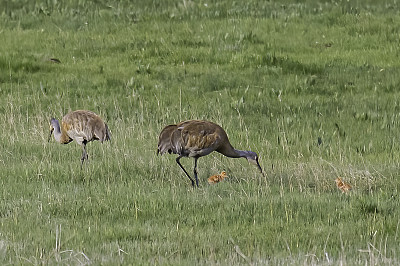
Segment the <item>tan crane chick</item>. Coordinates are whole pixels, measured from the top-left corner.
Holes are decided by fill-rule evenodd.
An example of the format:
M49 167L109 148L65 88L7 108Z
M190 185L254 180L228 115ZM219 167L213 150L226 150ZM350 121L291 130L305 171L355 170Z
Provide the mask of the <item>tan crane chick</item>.
M219 174L213 175L208 178L208 183L211 184L215 184L222 181L226 178L228 177L225 171L223 171Z
M168 125L162 130L159 136L158 148L157 153L163 154L167 152L177 154L178 156L176 160L177 163L191 181L193 188L195 185L199 186L197 172L197 161L200 157L205 156L214 151L216 151L230 158L245 158L251 163L257 166L261 173L263 175L262 169L258 161L258 156L255 152L249 151L245 151L234 149L230 143L226 133L220 126L212 122L200 120L187 120L174 125ZM190 157L194 158L194 173L195 181L187 172L180 162L181 157Z
M78 110L69 113L62 118L61 127L58 120L54 118L51 119L50 124L50 129L49 142L51 137L54 131L54 137L56 141L63 144L67 144L74 140L80 145L82 146L82 152L81 163L88 159L88 155L86 151L86 144L91 141L95 140L99 140L101 142L108 140L110 140L110 132L107 125L98 115L93 112L85 110Z
M344 193L346 193L353 188L352 187L350 184L349 184L343 181L341 181L343 180L339 177L335 179L336 184L338 188L339 189Z

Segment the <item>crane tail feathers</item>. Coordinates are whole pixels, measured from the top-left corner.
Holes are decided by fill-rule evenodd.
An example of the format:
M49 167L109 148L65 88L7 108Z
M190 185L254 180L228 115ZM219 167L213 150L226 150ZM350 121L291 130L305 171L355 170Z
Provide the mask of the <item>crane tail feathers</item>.
M169 125L165 127L160 134L159 138L157 154L161 154L162 155L167 152L170 153L174 152L175 153L176 153L174 148L171 142L171 135L175 132L177 128L176 125Z

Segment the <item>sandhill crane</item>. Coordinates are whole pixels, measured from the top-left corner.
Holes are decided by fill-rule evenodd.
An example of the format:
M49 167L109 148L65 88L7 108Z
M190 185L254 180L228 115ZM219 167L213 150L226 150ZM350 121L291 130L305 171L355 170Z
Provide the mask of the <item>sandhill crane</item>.
M91 141L98 140L102 142L110 139L110 133L107 125L98 115L93 112L85 110L79 110L68 113L64 116L60 127L59 121L54 118L51 119L50 124L50 133L48 141L50 141L51 136L53 132L56 141L63 144L67 144L74 140L80 145L82 146L82 152L81 163L88 159L88 155L86 151L86 144Z
M193 188L195 185L199 186L197 174L197 161L200 157L205 156L214 151L216 151L228 157L235 158L244 157L251 163L256 165L262 174L264 175L261 167L258 161L258 156L255 152L238 150L234 149L230 143L226 133L222 127L212 122L200 120L187 120L174 125L168 125L162 130L159 136L158 148L157 153L164 154L165 152L178 154L176 161L180 167L191 181ZM195 182L185 169L180 162L181 157L190 157L194 158L194 172Z

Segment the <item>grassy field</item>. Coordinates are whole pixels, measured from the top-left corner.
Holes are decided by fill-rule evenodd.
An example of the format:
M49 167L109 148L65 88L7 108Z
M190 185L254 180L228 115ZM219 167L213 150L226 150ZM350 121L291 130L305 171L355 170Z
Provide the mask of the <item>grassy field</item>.
M147 1L5 0L0 6L0 264L79 264L256 265L304 264L325 265L398 265L400 261L400 200L399 196L400 180L400 74L400 7L398 1L330 1L314 0L292 1L195 1L185 0ZM199 160L200 189L193 189L172 155L156 156L158 134L165 125L189 119L208 119L224 127L235 148L258 152L266 178L244 159L230 159L215 153ZM88 143L90 162L80 167L81 148L74 143L63 145L48 140L50 117L61 119L64 114L75 109L88 109L100 114L109 125L113 138L111 143ZM351 193L343 194L336 187L334 180L339 176L354 186ZM229 178L215 185L208 185L207 177L226 170ZM187 169L193 169L193 159L181 159Z

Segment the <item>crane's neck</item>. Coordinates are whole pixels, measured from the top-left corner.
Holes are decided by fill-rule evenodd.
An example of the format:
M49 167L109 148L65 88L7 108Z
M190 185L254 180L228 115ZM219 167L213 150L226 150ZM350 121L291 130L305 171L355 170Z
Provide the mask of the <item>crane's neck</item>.
M231 145L224 145L226 146L222 149L218 150L217 151L228 157L235 158L242 158L242 157L247 159L249 163L256 165L260 171L263 176L264 176L264 174L260 165L258 161L258 157L256 153L251 151L246 151L234 149Z
M72 140L67 134L65 131L60 128L60 126L59 121L53 118L51 121L51 125L53 126L54 132L53 130L54 137L57 142L66 144L67 143L71 142Z
M261 173L264 177L264 174L260 164L258 161L258 157L256 153L252 151L243 151L234 149L232 146L230 148L223 150L222 154L228 157L235 158L246 158L249 163L253 164L258 167L258 171L259 169Z
M55 140L58 142L60 142L61 138L61 132L60 128L59 121L55 119L52 119L51 122L52 125L54 130L53 132Z
M238 150L233 148L230 144L229 146L221 150L219 150L217 151L228 157L233 158L240 158L242 157L247 158L251 155L249 155L249 151Z
M245 151L241 150L233 149L235 154L236 154L235 157L232 156L232 158L247 158L245 159L250 158L250 153L249 151Z

